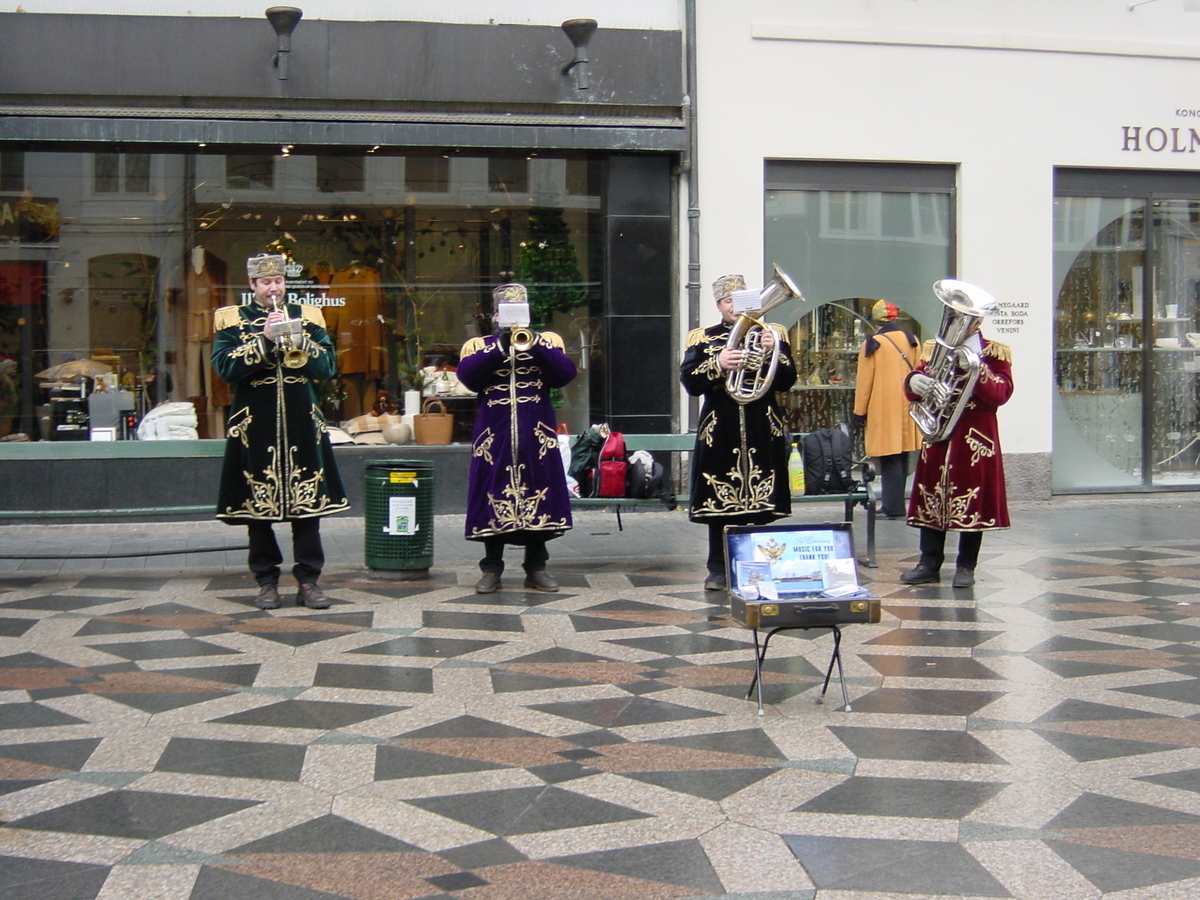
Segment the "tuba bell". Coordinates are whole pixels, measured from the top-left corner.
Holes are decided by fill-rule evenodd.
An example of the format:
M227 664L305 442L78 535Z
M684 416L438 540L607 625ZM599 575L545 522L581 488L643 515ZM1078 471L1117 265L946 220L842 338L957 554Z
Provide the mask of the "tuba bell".
M942 321L925 371L936 383L928 395L910 403L910 415L928 442L936 443L947 439L964 411L979 375L981 361L974 349L965 345L972 324L995 311L997 302L990 293L969 283L951 279L943 279L934 283L933 292L944 305Z
M777 369L782 342L776 338L769 360L762 344L762 333L770 326L759 318L786 301L797 298L804 302L803 294L778 264L774 264L774 276L761 291L756 316L745 313L738 315L726 342L726 349L744 351L743 362L739 367L727 373L725 381L726 390L737 403L744 405L758 400L769 391Z

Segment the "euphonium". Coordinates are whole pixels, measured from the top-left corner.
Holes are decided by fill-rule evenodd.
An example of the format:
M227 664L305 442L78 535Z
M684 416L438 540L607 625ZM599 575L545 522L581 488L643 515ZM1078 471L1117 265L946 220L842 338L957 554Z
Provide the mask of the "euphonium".
M284 366L290 368L299 368L305 365L308 359L308 354L299 346L303 341L303 333L302 320L297 318L285 319L283 321L274 323L268 326L268 333L277 343L282 354ZM282 308L277 296L274 300L276 312L283 312L286 316L286 309Z
M951 279L943 279L934 283L933 292L944 305L942 322L924 373L938 382L927 395L910 403L910 415L928 442L935 443L947 439L958 421L970 398L979 375L981 360L975 350L965 345L972 324L996 310L996 299L986 291L968 283Z
M770 326L759 318L786 301L798 298L804 303L803 295L790 277L774 264L774 275L760 293L757 317L744 313L738 316L727 339L726 349L744 351L743 362L739 367L727 373L725 387L732 399L741 404L748 404L763 397L771 388L778 365L782 344L777 335L769 361L762 343L763 330Z

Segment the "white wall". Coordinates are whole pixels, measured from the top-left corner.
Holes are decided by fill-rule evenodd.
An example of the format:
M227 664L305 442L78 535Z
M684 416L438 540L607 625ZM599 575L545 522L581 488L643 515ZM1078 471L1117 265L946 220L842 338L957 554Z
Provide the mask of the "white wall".
M756 0L740 3L698 0L699 114L702 284L725 272L760 273L763 266L763 159L784 159L947 163L959 166L957 206L958 277L984 287L1002 301L1029 301L1029 315L1019 333L997 336L1013 346L1018 393L1003 413L1004 445L1009 452L1050 452L1054 289L1051 266L1053 171L1058 166L1200 170L1200 152L1152 152L1145 148L1146 129L1200 129L1200 95L1195 88L1200 76L1200 1L1162 0L1129 11L1130 0ZM1123 149L1125 126L1141 126L1143 150ZM704 324L715 320L704 292Z
M302 9L305 18L316 19L371 21L415 21L493 24L556 25L569 18L594 17L603 28L677 29L681 26L677 0L294 0L279 4L265 0L22 0L18 3L9 1L0 5L0 12L24 11L30 13L107 14L136 15L237 17L262 18L266 9L274 5L288 5Z

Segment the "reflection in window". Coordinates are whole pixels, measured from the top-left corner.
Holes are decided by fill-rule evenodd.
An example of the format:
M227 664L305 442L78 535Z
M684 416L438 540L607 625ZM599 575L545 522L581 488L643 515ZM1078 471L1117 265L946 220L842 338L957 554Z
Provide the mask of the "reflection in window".
M274 188L274 173L275 161L273 156L262 154L231 154L226 156L226 187L231 189L270 190Z
M364 179L365 158L360 155L328 155L317 157L317 185L320 192L329 193L362 192L364 188Z
M515 193L527 193L529 189L528 162L526 158L493 157L488 159L488 178L489 190L494 192Z
M93 157L93 192L98 193L150 193L150 154L95 153Z
M416 193L447 193L450 189L450 160L443 156L412 156L405 159L405 191Z
M11 192L19 192L25 189L24 169L25 153L17 151L5 151L0 153L0 191Z

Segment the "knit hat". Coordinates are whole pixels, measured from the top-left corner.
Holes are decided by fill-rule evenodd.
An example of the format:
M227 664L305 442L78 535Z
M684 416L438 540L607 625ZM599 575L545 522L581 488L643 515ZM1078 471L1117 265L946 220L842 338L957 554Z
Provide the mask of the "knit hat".
M718 302L726 297L730 296L733 292L746 289L746 283L744 277L739 274L730 274L719 277L713 284L714 299Z
M264 254L247 258L247 272L250 279L278 276L285 276L286 257L282 255Z
M896 319L899 313L899 309L893 304L885 300L881 299L872 307L872 319L877 322L890 322Z

